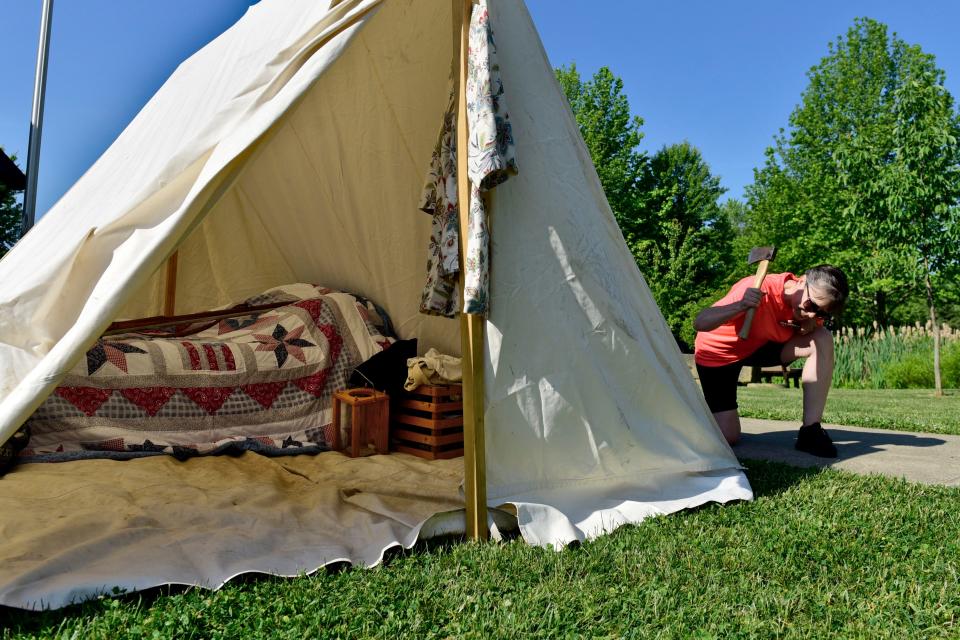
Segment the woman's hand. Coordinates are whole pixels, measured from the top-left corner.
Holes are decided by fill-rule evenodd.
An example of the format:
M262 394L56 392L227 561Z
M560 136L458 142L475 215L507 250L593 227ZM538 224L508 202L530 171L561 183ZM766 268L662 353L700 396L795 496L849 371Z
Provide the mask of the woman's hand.
M742 310L746 310L750 308L754 308L758 307L762 299L766 294L760 288L750 288L746 289L739 303Z
M810 319L806 319L799 321L780 321L779 324L785 327L791 328L800 335L807 335L816 329L818 325L815 317Z
M724 324L745 313L749 308L757 308L766 293L757 288L749 288L744 293L741 300L720 306L712 306L700 311L694 320L694 329L699 332L710 331Z

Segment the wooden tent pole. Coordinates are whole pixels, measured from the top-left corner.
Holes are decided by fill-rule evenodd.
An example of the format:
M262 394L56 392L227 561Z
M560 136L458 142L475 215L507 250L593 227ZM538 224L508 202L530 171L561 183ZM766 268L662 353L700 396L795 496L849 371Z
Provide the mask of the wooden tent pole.
M178 253L176 250L167 260L165 269L163 310L162 315L167 316L173 316L175 311L177 276L178 257Z
M461 346L463 362L464 422L464 459L466 514L466 533L469 538L483 540L488 538L486 491L484 420L484 336L485 320L482 316L461 313ZM470 190L468 178L467 150L468 146L466 104L467 52L472 0L454 0L454 17L460 16L460 37L458 74L457 141L457 176L460 234L460 290L462 303L463 293Z

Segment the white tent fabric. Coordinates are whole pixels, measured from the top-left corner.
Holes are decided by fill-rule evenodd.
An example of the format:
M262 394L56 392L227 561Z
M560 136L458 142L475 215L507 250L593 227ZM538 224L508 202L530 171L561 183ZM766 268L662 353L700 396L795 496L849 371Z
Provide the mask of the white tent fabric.
M178 248L177 312L184 313L233 302L279 284L306 281L363 294L387 308L402 337L419 337L421 347L459 353L459 322L417 314L430 220L415 208L447 96L455 30L450 2L415 0L261 0L234 26L183 64L95 165L0 263L0 441L15 431L112 320L160 313L164 259ZM520 174L496 189L493 196L491 313L488 320L484 402L489 505L514 504L524 537L535 543L559 545L608 531L623 523L704 503L753 497L735 457L716 428L610 212L593 167L522 0L488 0L514 129ZM380 550L392 539L376 538L369 543Z

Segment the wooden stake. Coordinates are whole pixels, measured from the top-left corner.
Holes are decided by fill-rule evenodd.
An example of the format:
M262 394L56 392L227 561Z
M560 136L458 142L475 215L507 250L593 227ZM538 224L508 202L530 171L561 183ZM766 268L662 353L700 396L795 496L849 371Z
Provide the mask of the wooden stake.
M487 515L484 422L484 338L485 318L476 315L461 313L461 339L463 363L464 423L464 452L466 515L466 534L473 539L484 540L488 538ZM467 157L468 141L466 105L467 53L472 0L454 0L454 17L460 16L460 33L458 85L457 154L457 174L460 233L460 297L463 302L466 243L470 194Z
M165 287L163 307L163 316L173 316L175 312L177 277L178 253L176 250L168 259L166 263L165 278Z

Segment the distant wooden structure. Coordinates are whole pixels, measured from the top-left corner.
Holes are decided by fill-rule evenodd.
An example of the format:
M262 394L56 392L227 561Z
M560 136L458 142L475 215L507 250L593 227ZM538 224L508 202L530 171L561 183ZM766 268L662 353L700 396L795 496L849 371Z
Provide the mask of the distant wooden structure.
M26 176L12 160L0 148L0 185L1 185L13 191L23 191L26 187Z
M792 382L794 387L800 388L802 369L785 367L772 368L753 367L751 373L751 382L760 382L773 383L773 378L778 377L782 378L784 387L789 388Z

